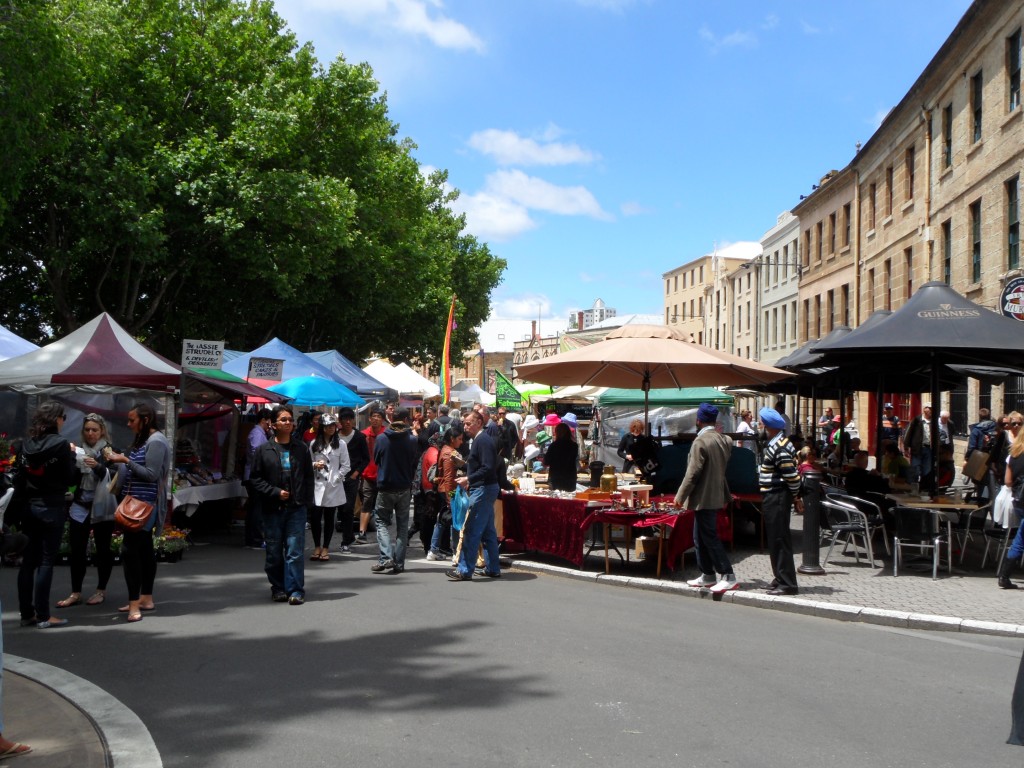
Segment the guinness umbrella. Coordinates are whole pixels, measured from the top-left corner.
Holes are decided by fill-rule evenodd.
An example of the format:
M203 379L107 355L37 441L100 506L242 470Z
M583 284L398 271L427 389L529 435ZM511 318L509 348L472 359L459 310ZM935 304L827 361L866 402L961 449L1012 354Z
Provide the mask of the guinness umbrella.
M912 371L928 371L933 403L931 437L937 478L938 446L938 403L943 366L995 366L1012 368L1019 364L1021 351L1024 346L1024 326L1018 321L998 314L967 299L942 282L929 282L924 285L899 309L886 319L869 328L859 329L838 340L817 345L815 351L823 355L819 364L859 370L870 368L883 373L890 371L895 374Z
M531 381L553 385L591 385L631 389L642 388L645 393L645 423L648 411L649 390L686 387L761 385L793 375L774 367L717 351L691 342L681 332L667 326L632 324L613 330L601 341L538 361L516 366L516 376Z

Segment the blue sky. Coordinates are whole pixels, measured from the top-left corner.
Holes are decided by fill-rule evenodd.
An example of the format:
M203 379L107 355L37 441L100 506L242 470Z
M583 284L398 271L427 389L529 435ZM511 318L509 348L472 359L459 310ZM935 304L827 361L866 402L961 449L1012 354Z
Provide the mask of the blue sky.
M468 215L468 228L510 263L504 280L492 295L493 319L540 319L544 335L563 328L570 312L590 307L598 296L620 313L662 313L660 274L720 246L743 240L757 240L829 170L843 168L912 84L970 5L969 0L866 0L855 2L635 0L278 0L275 6L301 41L311 41L324 63L342 54L349 62L368 61L387 97L391 119L417 144L416 158L424 167L448 169L450 183L462 193L455 207Z

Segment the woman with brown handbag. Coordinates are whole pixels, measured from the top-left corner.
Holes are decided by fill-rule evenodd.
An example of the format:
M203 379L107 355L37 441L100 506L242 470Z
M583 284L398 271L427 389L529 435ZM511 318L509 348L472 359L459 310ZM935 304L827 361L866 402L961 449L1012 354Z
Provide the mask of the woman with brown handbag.
M110 453L107 457L109 463L127 464L127 477L123 489L125 495L152 505L152 512L138 530L124 530L122 544L122 560L130 601L118 611L128 613L126 621L134 623L142 620L142 611L154 611L153 588L156 572L156 561L153 548L153 534L162 530L167 508L167 481L172 459L171 447L165 436L158 430L156 411L147 404L137 404L128 413L128 425L135 435L129 455Z

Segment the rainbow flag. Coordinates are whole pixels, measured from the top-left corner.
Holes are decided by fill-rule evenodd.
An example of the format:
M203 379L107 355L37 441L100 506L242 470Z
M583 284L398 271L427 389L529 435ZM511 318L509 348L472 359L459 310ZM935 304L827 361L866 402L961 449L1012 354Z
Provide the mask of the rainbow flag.
M451 362L450 351L452 331L457 327L454 316L456 300L454 293L453 296L447 321L444 343L442 354L440 375L441 379L439 384L441 402L446 403L450 401L451 387Z

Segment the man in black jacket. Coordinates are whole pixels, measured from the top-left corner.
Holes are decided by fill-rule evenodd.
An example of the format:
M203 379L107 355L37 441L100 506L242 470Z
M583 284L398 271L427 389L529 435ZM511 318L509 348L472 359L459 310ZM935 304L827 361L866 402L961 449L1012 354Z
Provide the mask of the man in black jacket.
M378 562L370 568L373 573L389 573L398 574L404 571L405 554L408 538L410 505L417 460L419 455L418 442L408 425L409 413L408 408L400 408L395 411L391 425L375 440L374 461L378 467L377 486L378 492L373 514L379 551ZM395 521L395 541L391 541L390 526L393 516Z
M276 602L288 602L292 605L302 605L304 601L304 551L307 508L313 504L313 470L310 452L302 440L292 436L295 426L293 413L290 406L278 406L273 412L274 439L263 444L256 453L250 479L254 490L262 495L262 508L266 553L265 570L271 585L272 599Z

